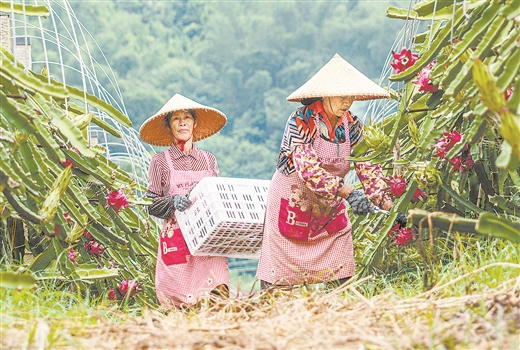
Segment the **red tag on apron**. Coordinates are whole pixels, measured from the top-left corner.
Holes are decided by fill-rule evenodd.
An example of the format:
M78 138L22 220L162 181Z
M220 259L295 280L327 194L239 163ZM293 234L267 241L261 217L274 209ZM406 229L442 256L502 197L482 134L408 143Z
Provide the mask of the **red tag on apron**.
M190 253L180 229L175 229L171 237L161 234L159 242L161 250L161 258L165 265L172 265L186 263L187 261L186 256L191 254Z

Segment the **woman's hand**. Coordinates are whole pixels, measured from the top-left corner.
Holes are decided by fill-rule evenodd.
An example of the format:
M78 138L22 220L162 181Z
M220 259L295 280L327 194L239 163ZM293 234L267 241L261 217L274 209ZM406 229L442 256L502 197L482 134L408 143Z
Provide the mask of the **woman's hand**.
M384 210L390 210L393 206L394 204L392 200L387 200L382 204L381 208Z

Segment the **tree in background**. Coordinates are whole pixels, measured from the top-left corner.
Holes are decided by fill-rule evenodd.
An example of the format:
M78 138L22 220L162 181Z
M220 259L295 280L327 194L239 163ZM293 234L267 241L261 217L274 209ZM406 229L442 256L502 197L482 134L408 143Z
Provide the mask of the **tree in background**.
M202 143L200 147L210 147L219 160L222 176L230 176L268 179L275 166L278 149L286 118L295 105L285 101L286 96L310 77L335 53L339 53L367 75L376 80L401 24L385 19L386 6L399 1L381 3L361 1L335 2L283 2L261 1L256 2L140 1L125 2L109 1L100 3L72 2L76 13L98 42L116 73L130 118L137 129L148 116L155 113L173 93L178 92L203 103L214 106L228 115L228 124L218 136Z

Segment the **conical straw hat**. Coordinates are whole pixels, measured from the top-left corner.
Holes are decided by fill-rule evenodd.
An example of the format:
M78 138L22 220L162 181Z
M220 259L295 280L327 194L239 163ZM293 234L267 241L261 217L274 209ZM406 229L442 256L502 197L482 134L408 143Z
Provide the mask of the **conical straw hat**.
M389 93L371 80L341 57L339 54L335 54L331 60L303 85L287 97L287 101L299 102L305 98L333 97L334 96L351 96L358 100L365 100L385 98L391 97Z
M216 109L200 104L180 94L175 94L158 112L143 123L139 131L140 136L143 141L149 144L157 146L170 146L174 140L171 131L166 125L165 118L168 113L183 110L195 110L197 118L194 130L193 137L194 142L202 140L219 132L225 125L227 121L225 114Z

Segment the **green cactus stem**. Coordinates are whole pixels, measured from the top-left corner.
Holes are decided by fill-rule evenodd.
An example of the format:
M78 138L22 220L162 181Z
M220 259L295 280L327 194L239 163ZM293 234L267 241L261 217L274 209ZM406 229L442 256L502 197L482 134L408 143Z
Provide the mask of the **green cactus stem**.
M476 233L506 239L516 243L520 243L520 223L511 221L507 218L495 215L488 212L484 212L480 214L478 219L471 219L458 216L455 214L450 214L442 212L431 212L419 209L414 209L409 211L408 218L411 222L421 228L426 228L430 229L434 227L442 229L451 232Z

